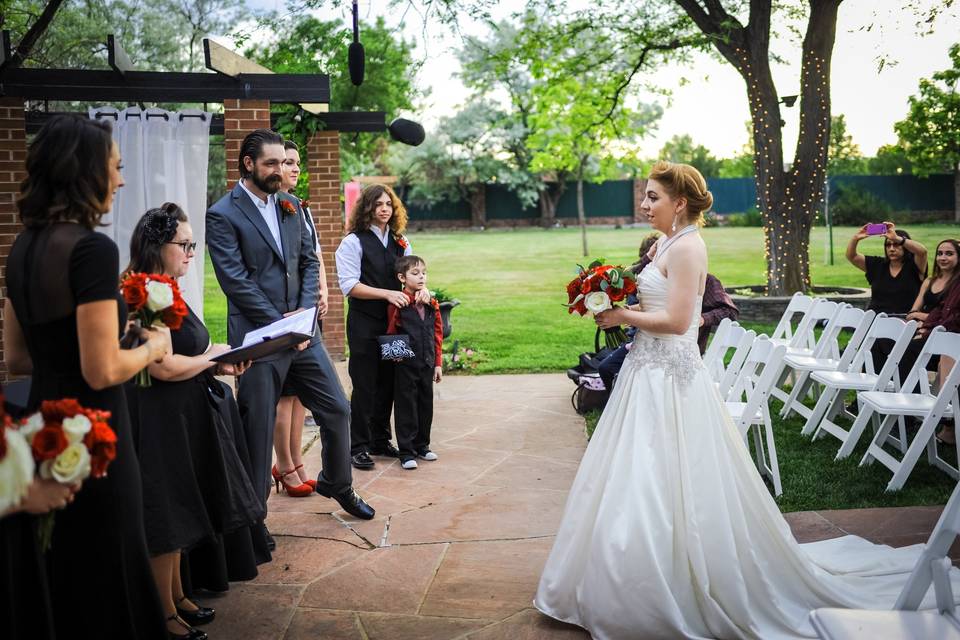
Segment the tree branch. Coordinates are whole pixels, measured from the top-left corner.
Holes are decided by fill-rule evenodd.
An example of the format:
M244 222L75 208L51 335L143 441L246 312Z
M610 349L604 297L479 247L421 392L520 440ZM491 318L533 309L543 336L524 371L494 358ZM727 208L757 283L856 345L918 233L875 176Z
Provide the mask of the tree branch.
M55 15L59 8L62 4L64 0L50 0L46 5L42 13L22 38L9 60L6 60L0 68L0 73L8 68L17 68L29 55L36 43L47 30Z

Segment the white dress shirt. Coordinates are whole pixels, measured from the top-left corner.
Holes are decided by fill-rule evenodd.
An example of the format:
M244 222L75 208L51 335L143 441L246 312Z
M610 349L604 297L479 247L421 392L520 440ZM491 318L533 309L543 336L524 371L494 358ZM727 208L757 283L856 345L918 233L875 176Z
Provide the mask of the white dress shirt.
M276 195L272 194L268 195L266 202L262 201L259 197L252 193L245 185L245 180L241 179L239 183L256 207L266 223L270 232L281 255L283 255L283 251L280 233L279 220L278 222Z
M339 285L343 295L348 296L350 292L359 281L361 273L362 247L357 234L351 233L343 238L335 253L335 257ZM369 228L378 238L385 248L388 243L391 230L388 225L383 233L378 226L374 225ZM404 250L403 255L410 255L413 251L408 239L407 246Z

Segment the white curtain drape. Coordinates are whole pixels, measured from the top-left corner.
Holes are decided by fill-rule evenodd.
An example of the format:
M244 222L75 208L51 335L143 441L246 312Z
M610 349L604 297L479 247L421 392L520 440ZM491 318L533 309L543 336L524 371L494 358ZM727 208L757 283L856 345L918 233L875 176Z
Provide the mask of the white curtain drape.
M112 209L102 220L109 225L100 229L118 244L121 270L128 264L130 238L138 220L149 209L170 201L180 205L188 215L197 247L196 254L188 272L180 281L185 300L199 317L203 319L203 293L205 254L205 224L210 114L199 110L186 110L176 113L154 108L144 110L134 107L121 110L107 105L89 109L90 118L110 121L113 126L113 138L118 144L123 166L122 173L125 184L116 194Z

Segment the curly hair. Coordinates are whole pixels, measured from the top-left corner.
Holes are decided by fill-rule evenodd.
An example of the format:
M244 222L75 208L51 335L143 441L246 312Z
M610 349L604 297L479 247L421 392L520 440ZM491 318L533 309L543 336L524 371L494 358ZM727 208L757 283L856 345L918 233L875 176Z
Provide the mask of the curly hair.
M91 229L99 225L108 196L109 184L109 165L113 142L109 123L94 120L75 114L56 115L45 123L31 143L26 156L26 176L20 184L20 195L16 202L21 222L28 228L42 228L56 222L73 221Z
M661 160L652 167L648 178L656 181L662 185L673 199L681 197L687 199L686 214L687 224L695 224L702 227L705 223L704 215L713 206L713 197L702 174L695 168L687 164L673 163Z
M380 184L372 184L363 189L360 197L355 203L350 216L350 221L347 233L356 233L367 230L373 225L378 199L385 193L389 195L393 206L393 215L388 223L392 233L396 236L402 235L406 228L408 220L406 209L397 195L389 186Z

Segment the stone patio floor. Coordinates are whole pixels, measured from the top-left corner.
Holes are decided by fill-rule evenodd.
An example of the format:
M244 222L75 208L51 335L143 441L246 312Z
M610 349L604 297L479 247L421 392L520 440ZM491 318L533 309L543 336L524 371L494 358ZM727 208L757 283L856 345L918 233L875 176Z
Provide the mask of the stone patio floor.
M337 504L318 495L297 499L271 494L267 526L278 542L273 562L260 567L260 575L251 582L233 584L227 594L198 599L218 610L216 621L204 628L212 638L274 639L389 640L438 639L517 640L589 638L582 629L550 620L532 608L532 599L585 444L583 419L573 412L569 400L573 385L562 374L450 376L436 387L432 445L440 460L421 463L416 471L403 471L396 460L377 457L375 470L354 472L355 488L378 510L374 521L360 521L334 508ZM852 533L879 543L900 546L925 541L940 515L938 506L792 513L786 516L798 540L806 542ZM305 454L306 468L316 470L321 465L318 440ZM312 442L316 433L307 430L304 440ZM337 366L348 389L344 366Z

